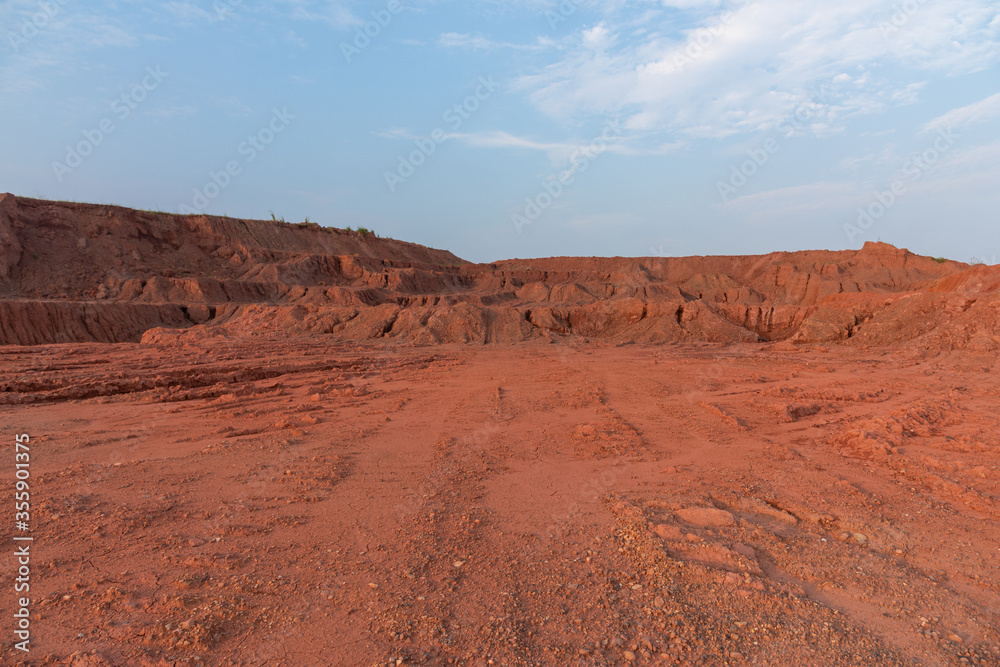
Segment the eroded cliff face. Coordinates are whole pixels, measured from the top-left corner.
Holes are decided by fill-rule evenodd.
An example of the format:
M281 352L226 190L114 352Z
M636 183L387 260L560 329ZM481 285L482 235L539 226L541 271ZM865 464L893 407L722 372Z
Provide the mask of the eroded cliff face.
M935 261L886 244L868 243L859 251L812 251L754 256L662 258L554 258L471 264L446 251L321 226L143 212L112 206L41 201L5 195L0 196L0 344L193 341L206 336L277 336L323 334L344 341L391 339L411 343L510 343L539 338L582 337L624 343L790 341L885 345L913 344L941 348L1000 348L1000 268Z

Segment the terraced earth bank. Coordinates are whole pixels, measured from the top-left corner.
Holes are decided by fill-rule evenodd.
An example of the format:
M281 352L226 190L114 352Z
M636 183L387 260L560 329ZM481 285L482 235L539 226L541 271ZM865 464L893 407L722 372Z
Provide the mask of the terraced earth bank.
M15 433L31 436L31 654L14 649L14 523L0 523L6 566L0 568L4 636L0 664L93 666L456 665L948 666L1000 664L1000 396L994 268L935 261L876 243L854 252L777 254L754 258L550 259L471 265L447 253L351 232L272 223L150 214L111 207L42 202L5 196L0 201L0 423L13 487Z
M994 350L1000 347L1000 269L918 256L886 244L868 243L860 251L776 253L747 257L634 258L558 258L470 264L447 252L351 231L297 224L141 212L112 206L49 202L4 195L0 197L0 344L30 345L71 342L144 342L153 344L207 337L327 335L339 341L392 340L417 344L462 343L516 343L567 337L623 343L712 342L835 342L858 346L913 345L920 348Z

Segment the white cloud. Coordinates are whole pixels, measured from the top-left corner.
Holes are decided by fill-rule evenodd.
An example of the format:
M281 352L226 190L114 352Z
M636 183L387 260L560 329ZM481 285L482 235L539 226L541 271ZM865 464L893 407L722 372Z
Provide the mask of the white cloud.
M874 201L875 193L888 191L893 183L900 183L904 189L895 198L891 220L942 208L964 208L983 211L982 221L992 219L991 206L1000 196L1000 190L994 187L1000 176L1000 140L984 145L964 148L957 144L921 169L917 179L912 169L906 171L899 168L907 158L896 154L889 148L877 157L865 156L880 163L891 162L894 169L883 170L878 178L813 183L772 189L736 197L718 206L719 210L753 226L776 226L822 222L841 213L852 215L857 206L866 206Z
M300 37L292 30L286 30L284 36L285 42L297 48L304 49L308 48L308 44L305 39Z
M1000 177L1000 140L987 144L965 148L959 143L926 170L919 181L907 185L910 191L923 193L944 202L960 199L980 200L984 197L996 198L999 191L995 186Z
M1 32L3 59L0 63L0 104L8 98L46 89L46 76L55 75L65 76L91 68L83 52L107 47L132 47L140 43L140 34L120 25L118 18L91 6L76 3L65 5L53 2L42 9L37 1L25 0L11 0L0 5L0 25L6 29Z
M662 5L665 7L670 7L680 9L687 9L707 7L719 7L722 3L718 0L663 0Z
M558 59L515 83L541 111L559 120L623 114L630 129L702 137L718 137L773 128L793 110L811 100L809 89L823 84L831 94L810 129L817 132L834 132L854 115L874 113L916 101L924 81L933 74L960 74L979 70L1000 60L1000 7L988 0L965 0L923 4L899 26L892 23L894 9L881 0L846 0L836 3L804 3L798 0L762 0L727 10L709 2L670 2L663 5L687 9L683 16L697 19L693 26L678 33L674 15L661 12L647 17L647 25L634 26L620 16L608 17L575 35L575 44ZM634 27L646 28L642 35L615 38Z
M686 146L685 142L667 142L638 146L625 143L615 136L607 142L602 142L596 137L588 140L578 141L544 142L516 136L504 131L490 131L475 133L457 133L447 135L449 139L457 139L473 148L511 148L545 152L553 165L565 165L573 156L581 151L600 152L608 152L623 155L661 155L677 151ZM599 150L592 148L599 144Z
M890 143L883 146L881 150L877 151L870 151L863 155L859 156L849 156L842 159L839 163L840 169L855 173L859 172L865 168L877 167L884 168L897 166L902 163L903 159L897 152L895 145Z
M393 127L380 130L374 131L374 135L381 138L390 139L405 139L412 140L420 138L412 132L409 128L401 127Z
M582 31L582 42L585 47L594 51L603 51L613 46L615 39L610 33L605 24L602 22L592 28Z
M987 98L963 107L956 108L934 119L926 124L923 129L926 133L943 128L962 128L992 120L1000 116L1000 92Z
M292 19L310 22L320 22L339 30L351 27L365 23L358 17L344 3L338 0L280 0L278 6L285 6Z
M545 38L538 38L534 44L522 44L491 40L480 35L474 35L466 33L456 33L450 32L441 34L438 40L438 45L445 48L464 48L474 50L489 50L502 49L525 50L539 50L552 46L554 42Z
M516 136L504 131L487 131L474 133L448 133L443 136L443 140L456 140L472 148L503 149L520 149L547 153L553 164L564 164L574 152L586 145L582 143L562 142L542 142ZM388 139L401 139L410 141L423 138L415 134L407 128L399 127L393 127L374 132L377 137Z
M222 110L231 117L250 117L254 114L256 110L242 101L238 96L228 96L226 97L214 97L209 100L214 106Z
M840 210L863 199L863 192L858 185L848 182L820 182L811 184L780 188L741 196L719 205L721 209L736 215L750 225L799 224L830 212Z
M197 5L191 2L185 2L176 1L165 3L158 8L171 17L175 21L181 25L187 26L202 23L209 23L222 20L226 17L223 13L214 11L210 12L203 9Z
M491 132L451 134L448 138L456 138L473 147L500 148L522 148L532 150L549 152L553 151L572 150L570 144L555 142L540 142L515 136L505 131L489 131Z

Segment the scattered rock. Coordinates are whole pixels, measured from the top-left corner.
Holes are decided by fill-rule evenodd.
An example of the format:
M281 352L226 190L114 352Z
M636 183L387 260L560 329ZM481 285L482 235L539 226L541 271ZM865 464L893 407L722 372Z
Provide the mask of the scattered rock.
M684 534L676 525L663 524L659 524L654 527L653 532L661 538L670 541L684 541Z
M735 518L730 512L716 508L696 507L677 510L676 514L682 520L689 524L706 527L723 527L735 524Z

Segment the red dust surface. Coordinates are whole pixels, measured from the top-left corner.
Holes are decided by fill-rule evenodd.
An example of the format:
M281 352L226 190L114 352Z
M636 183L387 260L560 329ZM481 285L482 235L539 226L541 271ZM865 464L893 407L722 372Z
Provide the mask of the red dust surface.
M7 499L13 505L15 433L30 434L30 655L14 649L15 523L2 524L3 664L134 665L1000 665L998 268L934 260L878 243L858 251L785 253L756 257L514 260L474 266L442 251L346 231L277 223L147 213L106 206L44 202L5 195L0 198L0 416L8 454Z

